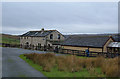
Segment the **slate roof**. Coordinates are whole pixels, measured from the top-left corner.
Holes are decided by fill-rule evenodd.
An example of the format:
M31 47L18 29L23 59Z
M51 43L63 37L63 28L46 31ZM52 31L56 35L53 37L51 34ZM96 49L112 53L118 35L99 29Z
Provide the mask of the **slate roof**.
M113 36L111 37L115 40L113 41L120 42L120 34L79 34L77 35L65 35L66 39L67 38L70 36L79 36L83 37L94 36Z
M120 42L120 35L116 35L112 36L113 38L116 42Z
M72 36L68 37L65 41L60 44L62 45L75 46L89 47L103 47L104 45L110 37L108 36L86 36L88 37L82 36L84 37L80 36Z
M29 36L42 37L47 36L49 34L54 31L57 31L55 30L46 30L42 31L30 31L20 36Z

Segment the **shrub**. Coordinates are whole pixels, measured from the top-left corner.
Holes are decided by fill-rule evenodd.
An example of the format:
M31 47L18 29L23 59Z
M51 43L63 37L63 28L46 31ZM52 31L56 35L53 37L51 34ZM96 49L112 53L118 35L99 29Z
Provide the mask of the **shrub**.
M84 63L83 59L78 58L75 56L73 56L73 72L77 72L83 69L84 65Z
M101 65L105 63L103 63L105 59L103 56L99 56L94 59L94 63L93 66L96 67L100 67L103 66Z
M108 76L109 77L119 77L119 74L120 70L117 68L119 68L118 65L119 67L118 62L118 58L112 58L114 59L110 58L112 59L108 59L104 61L104 64L103 62L101 69L102 67L102 72Z
M79 63L79 62L75 56L58 56L57 59L58 70L63 71L74 72L79 71L82 67Z
M109 59L106 59L100 56L101 57L91 58L79 58L73 55L69 56L55 56L55 54L51 53L40 54L34 53L30 53L32 54L25 54L23 55L27 57L26 58L31 60L36 64L40 64L38 65L42 66L44 72L45 71L50 72L52 68L56 66L56 64L59 71L74 72L78 72L82 70L84 68L85 68L92 74L96 74L95 72L95 68L101 68L102 72L109 77L118 77L120 72L120 70L117 69L120 67L120 61L118 61L119 58L118 57Z
M73 69L71 68L72 62L69 56L65 57L67 56L58 56L57 59L58 70L63 71L71 71Z
M119 68L118 70L118 65L110 65L108 69L107 67L106 75L109 77L118 77L119 75L119 71L118 73Z
M58 59L57 60L58 70L61 71L65 71L66 69L65 70L66 67L64 63L65 57L66 56L60 56L56 58Z
M27 56L25 57L31 60L36 64L38 64L43 67L44 72L45 71L49 71L47 72L51 71L52 68L55 64L55 54L51 53L42 54L32 53L30 54L24 54L24 56Z
M85 68L86 66L87 70L91 70L89 69L93 67L93 62L94 62L92 58L89 58L85 59Z

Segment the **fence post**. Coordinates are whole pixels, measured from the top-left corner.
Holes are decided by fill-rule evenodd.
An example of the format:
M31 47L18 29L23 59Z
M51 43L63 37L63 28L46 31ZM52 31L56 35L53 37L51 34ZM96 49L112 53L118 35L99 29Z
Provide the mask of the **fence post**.
M79 55L79 51L78 49L77 55Z
M84 52L84 57L85 55L85 50Z
M90 54L88 55L92 56L92 52L89 51Z
M68 49L66 49L67 51L67 55L68 53Z

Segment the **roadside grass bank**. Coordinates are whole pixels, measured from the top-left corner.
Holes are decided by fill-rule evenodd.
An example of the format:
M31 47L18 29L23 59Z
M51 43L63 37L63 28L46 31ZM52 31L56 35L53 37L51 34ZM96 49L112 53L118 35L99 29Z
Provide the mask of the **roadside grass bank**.
M48 53L44 54L39 54L33 53L31 54L24 54L20 55L20 59L21 58L24 60L30 65L37 70L41 72L47 77L118 77L119 75L117 67L118 68L117 58L110 59L106 59L102 57L92 58L80 58L73 56L56 56L53 54Z
M20 41L19 36L13 35L4 34L0 34L0 47L19 47L20 43Z
M20 42L19 36L13 35L4 34L0 34L1 38L0 39L1 40L0 43L11 44L19 44Z
M0 41L0 47L15 47L19 48L20 46L20 40L18 39L5 37L2 37L2 41Z
M20 40L11 38L6 37L2 37L2 43L11 44L19 44L20 42Z

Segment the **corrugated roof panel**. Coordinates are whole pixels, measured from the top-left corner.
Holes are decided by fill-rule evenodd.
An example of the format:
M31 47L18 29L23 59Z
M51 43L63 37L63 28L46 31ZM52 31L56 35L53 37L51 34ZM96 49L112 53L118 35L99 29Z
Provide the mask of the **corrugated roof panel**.
M110 47L120 47L120 42L112 42L107 46Z

